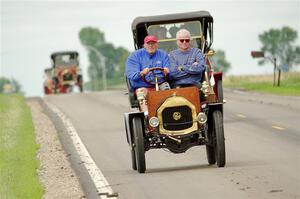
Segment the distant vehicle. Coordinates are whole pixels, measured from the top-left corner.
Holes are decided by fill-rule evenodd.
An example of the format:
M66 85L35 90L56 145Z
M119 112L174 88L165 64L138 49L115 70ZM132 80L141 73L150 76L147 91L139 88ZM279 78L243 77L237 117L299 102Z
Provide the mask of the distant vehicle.
M46 68L44 71L44 81L43 85L44 89L44 93L45 95L52 94L54 93L54 89L55 87L53 79L54 72L53 68Z
M213 164L217 163L217 167L224 167L226 162L225 157L225 143L223 121L223 97L222 76L222 72L214 73L209 58L215 53L209 49L212 45L213 33L213 18L208 11L199 11L195 12L143 17L136 17L132 23L132 30L135 49L143 48L143 39L149 34L158 36L158 47L169 51L177 49L175 33L181 28L188 29L191 33L191 41L194 46L202 50L205 55L206 67L201 84L201 89L195 86L165 90L160 90L158 86L166 80L159 80L157 74L164 69L158 68L154 68L150 69L150 74L156 76L150 80L145 79L143 80L149 84L155 85L155 91L149 91L147 99L148 107L148 112L144 112L140 106L137 97L128 80L127 85L129 93L129 101L132 108L137 108L135 111L124 114L125 126L127 138L131 153L132 168L140 173L144 173L146 169L145 152L151 149L165 148L174 153L182 153L194 146L205 145L207 154L208 163ZM165 37L159 35L161 28L164 28Z
M53 80L55 86L54 88L54 92L57 93L65 93L72 92L74 86L78 86L81 93L82 91L83 93L83 78L81 73L81 69L79 66L79 56L78 52L74 51L63 51L61 52L56 52L51 54L51 58L52 60L54 73Z

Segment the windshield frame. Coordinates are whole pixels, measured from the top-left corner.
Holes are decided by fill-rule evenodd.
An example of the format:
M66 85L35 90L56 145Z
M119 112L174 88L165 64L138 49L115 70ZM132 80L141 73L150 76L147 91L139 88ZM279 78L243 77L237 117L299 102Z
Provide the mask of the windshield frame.
M58 54L53 57L54 67L75 67L73 66L77 67L78 65L78 58L76 54Z
M191 47L195 47L201 49L203 39L203 31L201 22L196 20L192 20L190 21L167 23L157 24L151 25L147 27L147 31L148 35L154 35L158 38L158 42L159 48L168 52L177 49L176 38L176 34L178 30L183 29L188 29L191 34ZM176 32L170 30L173 28Z

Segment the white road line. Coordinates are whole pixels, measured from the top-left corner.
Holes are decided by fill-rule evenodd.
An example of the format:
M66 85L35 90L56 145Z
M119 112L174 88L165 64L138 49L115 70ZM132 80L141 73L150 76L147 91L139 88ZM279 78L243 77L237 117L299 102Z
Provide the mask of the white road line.
M109 199L114 199L118 198L113 196L114 193L112 189L101 171L97 166L79 137L74 127L70 121L66 116L65 114L60 111L57 107L50 103L45 101L46 105L55 113L60 117L64 124L67 130L67 131L73 142L73 144L77 151L82 162L87 170L97 189L100 194L100 198L106 199L108 195L110 195Z
M237 114L235 115L241 118L246 118L246 116L242 114Z
M272 125L272 128L282 131L286 128L284 128L276 125Z

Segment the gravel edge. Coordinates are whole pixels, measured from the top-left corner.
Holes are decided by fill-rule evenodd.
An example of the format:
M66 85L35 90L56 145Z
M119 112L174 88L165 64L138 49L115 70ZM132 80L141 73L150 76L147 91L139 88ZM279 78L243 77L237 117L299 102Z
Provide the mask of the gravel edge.
M37 98L27 98L27 104L30 108L32 114L32 118L35 130L36 140L40 147L37 153L37 157L40 162L40 165L38 169L38 174L40 181L44 187L45 192L43 198L47 199L58 198L70 199L77 198L86 198L81 186L78 178L76 174L72 168L70 163L68 159L69 154L64 151L62 145L59 140L56 129L52 122L44 112L42 107L40 103L41 99Z

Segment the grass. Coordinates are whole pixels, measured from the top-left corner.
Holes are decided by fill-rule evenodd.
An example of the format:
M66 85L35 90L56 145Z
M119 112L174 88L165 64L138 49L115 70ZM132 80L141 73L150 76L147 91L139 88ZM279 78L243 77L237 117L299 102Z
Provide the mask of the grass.
M224 86L225 87L239 89L254 91L258 92L267 93L278 95L300 96L300 73L298 72L290 72L288 73L283 73L281 74L281 78L280 87L274 86L273 85L273 75L255 75L235 76L231 76L225 77L223 82ZM276 80L276 86L277 84L277 78Z
M36 154L38 147L37 143L35 141L34 129L30 110L26 104L23 96L15 94L7 95L0 95L0 175L0 199L30 199L41 198L43 194L43 188L38 179L37 170L39 163L36 158Z

